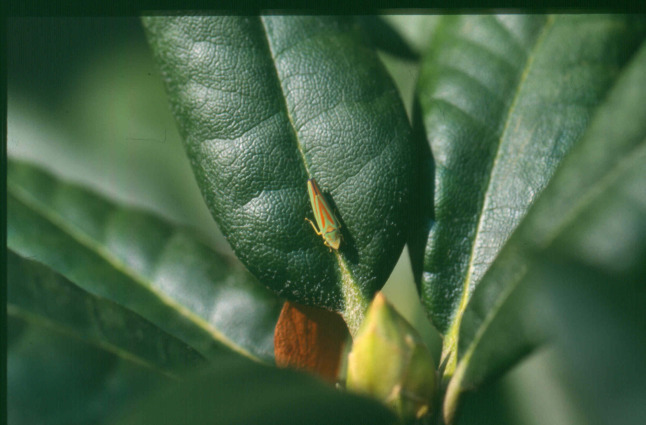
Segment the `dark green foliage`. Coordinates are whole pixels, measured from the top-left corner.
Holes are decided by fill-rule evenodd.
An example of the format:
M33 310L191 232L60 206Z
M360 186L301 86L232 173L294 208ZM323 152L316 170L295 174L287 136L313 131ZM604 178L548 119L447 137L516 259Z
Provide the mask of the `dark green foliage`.
M172 107L205 200L238 257L260 280L282 297L343 312L356 307L348 291L368 300L384 284L401 253L406 236L412 183L410 128L396 89L374 52L367 48L358 25L351 19L331 17L220 17L156 17L144 19L149 39L163 72ZM331 253L303 218L312 216L306 181L315 177L341 221L344 241L338 253Z

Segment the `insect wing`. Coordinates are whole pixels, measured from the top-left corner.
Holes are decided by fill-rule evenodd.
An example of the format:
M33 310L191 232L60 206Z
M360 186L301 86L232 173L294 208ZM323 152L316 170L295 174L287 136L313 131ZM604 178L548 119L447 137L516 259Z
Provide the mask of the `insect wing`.
M311 204L318 227L320 232L326 233L327 232L336 229L338 226L336 220L332 214L330 208L322 194L319 187L314 179L308 179L308 190Z
M319 187L314 179L308 179L308 191L310 199L311 206L314 213L315 218L320 231L321 227L321 224L317 198L321 197L321 193Z
M316 198L318 210L317 215L317 221L319 224L320 229L324 234L335 229L338 227L335 219L331 212L329 207L325 200L322 196Z

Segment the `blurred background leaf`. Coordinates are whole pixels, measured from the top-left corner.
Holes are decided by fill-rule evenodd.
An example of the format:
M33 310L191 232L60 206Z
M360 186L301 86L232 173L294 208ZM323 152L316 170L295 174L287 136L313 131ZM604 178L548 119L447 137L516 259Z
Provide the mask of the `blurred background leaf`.
M189 346L162 331L136 314L109 301L85 292L63 277L42 264L23 258L9 250L7 258L8 273L7 277L8 315L12 318L50 328L98 347L104 350L162 374L174 376L184 370L204 363L205 359Z
M583 412L585 422L593 425L619 423L629 425L646 423L646 407L643 402L646 398L646 362L646 321L643 310L646 300L646 244L642 243L638 257L641 263L631 274L614 273L586 263L564 262L562 257L545 264L541 276L546 285L546 301L554 304L555 322L561 324L555 329L557 346L563 363L562 372ZM645 204L641 205L641 215L646 213ZM641 232L646 229L642 221Z
M78 339L35 324L28 324L21 336L7 348L7 423L14 425L80 425L103 424L106 418L156 387L172 381L167 377L95 346L87 344ZM13 319L9 325L10 331L15 323L21 323L20 319Z
M364 29L374 48L378 49L396 57L413 61L419 59L419 53L412 48L409 44L392 25L392 24L385 20L383 16L367 15L357 17L358 22Z
M376 401L338 390L307 374L286 369L279 369L263 366L236 355L223 353L209 371L201 372L190 379L178 384L172 384L135 406L126 414L116 419L114 423L119 425L152 423L161 425L168 424L188 423L196 425L205 424L241 425L296 424L396 424L397 420L391 411Z
M8 123L7 146L9 156L39 164L45 169L73 181L80 182L104 195L124 203L143 207L171 220L196 228L210 244L230 253L229 245L223 239L201 197L170 112L164 88L138 18L78 18L12 18L7 20L7 65Z
M428 46L431 42L441 16L442 15L424 14L415 15L405 14L399 14L395 15L382 15L383 21L392 27L396 33L403 38L413 52L417 53L417 57L421 57L426 51Z
M273 360L273 331L282 303L242 269L229 262L226 257L210 249L189 231L169 223L151 214L123 207L80 187L66 183L28 164L10 161L8 173L8 246L17 253L44 263L89 293L105 298L134 311L165 331L187 343L207 358L213 350L218 351L223 344L246 355L267 361Z

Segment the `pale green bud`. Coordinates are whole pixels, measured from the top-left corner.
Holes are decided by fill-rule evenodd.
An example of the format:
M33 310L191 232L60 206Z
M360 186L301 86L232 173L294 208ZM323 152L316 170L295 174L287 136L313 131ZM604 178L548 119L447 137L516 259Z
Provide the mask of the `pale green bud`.
M430 412L435 394L436 374L432 357L416 330L389 304L381 293L377 293L354 340L351 352L348 357L347 376L347 387L352 390L370 395L390 406L404 419L419 418Z

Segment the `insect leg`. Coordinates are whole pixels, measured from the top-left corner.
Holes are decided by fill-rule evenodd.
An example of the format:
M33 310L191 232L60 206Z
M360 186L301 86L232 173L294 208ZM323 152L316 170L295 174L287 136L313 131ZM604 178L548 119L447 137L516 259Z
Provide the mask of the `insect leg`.
M309 222L315 231L317 235L321 235L323 234L319 231L311 220L307 218L304 219Z

